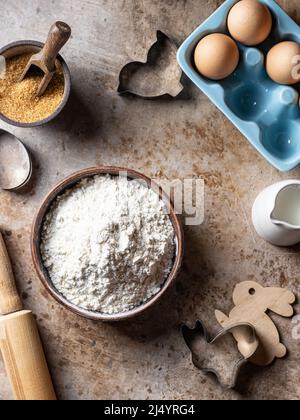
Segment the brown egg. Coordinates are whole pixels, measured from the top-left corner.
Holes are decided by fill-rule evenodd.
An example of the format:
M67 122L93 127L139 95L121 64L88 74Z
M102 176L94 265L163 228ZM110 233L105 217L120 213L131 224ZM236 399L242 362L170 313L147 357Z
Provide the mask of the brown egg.
M211 34L203 38L196 47L194 58L196 67L200 74L212 80L220 80L225 78L232 74L238 65L239 59L239 51L235 42L227 35L218 33L214 34Z
M272 15L267 7L256 0L241 0L232 8L228 16L228 29L233 38L243 44L250 46L258 45L259 44L266 40L270 33L272 28Z
M270 78L274 81L280 84L287 85L293 85L300 82L300 71L299 67L300 59L300 44L292 41L285 41L274 46L269 52L267 56L266 62L266 66L267 72ZM296 60L298 55L298 69Z

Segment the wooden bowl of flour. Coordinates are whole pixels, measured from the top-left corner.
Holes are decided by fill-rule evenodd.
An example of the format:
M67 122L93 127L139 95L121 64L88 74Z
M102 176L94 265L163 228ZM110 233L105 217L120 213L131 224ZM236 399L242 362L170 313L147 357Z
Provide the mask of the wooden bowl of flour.
M35 268L40 279L47 290L58 302L71 311L81 316L92 320L113 322L131 318L140 314L158 302L163 295L173 284L180 270L182 264L184 243L182 226L180 221L174 210L173 204L163 190L149 178L142 174L133 170L117 167L96 167L80 171L68 177L53 188L45 198L35 218L32 229L31 242L32 255ZM158 194L161 200L165 202L169 209L169 217L173 227L175 236L175 250L173 264L171 271L159 292L147 301L139 306L131 310L113 315L87 310L75 305L68 300L57 290L52 281L47 270L44 266L40 248L41 244L41 235L46 215L48 214L55 200L64 193L86 178L90 178L97 175L105 175L108 174L114 176L122 176L139 181L145 185L145 183Z

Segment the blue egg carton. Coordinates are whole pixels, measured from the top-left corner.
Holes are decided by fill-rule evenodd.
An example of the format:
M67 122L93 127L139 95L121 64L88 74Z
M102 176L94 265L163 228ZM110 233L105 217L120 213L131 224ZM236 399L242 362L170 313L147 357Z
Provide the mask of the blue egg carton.
M299 97L300 83L292 87L277 84L270 79L266 72L265 65L265 57L269 50L279 42L290 40L300 43L300 28L274 0L261 0L269 9L273 16L273 28L271 34L265 42L254 48L250 48L238 43L241 57L239 65L235 72L226 79L219 81L213 81L201 76L197 71L194 64L194 51L199 41L208 34L218 32L230 35L227 28L227 17L230 10L239 0L226 0L213 14L190 35L180 48L178 52L178 61L184 72L213 102L233 123L264 158L280 171L289 171L300 164L300 116Z

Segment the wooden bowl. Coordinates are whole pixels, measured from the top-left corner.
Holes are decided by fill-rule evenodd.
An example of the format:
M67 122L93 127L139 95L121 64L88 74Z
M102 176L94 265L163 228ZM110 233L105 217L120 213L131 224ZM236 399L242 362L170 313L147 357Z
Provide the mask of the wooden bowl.
M56 110L50 115L46 118L42 120L36 122L30 123L22 123L12 120L4 115L0 111L0 119L1 119L8 124L18 127L29 128L40 126L48 123L58 116L63 109L66 105L70 95L71 89L71 76L69 68L64 60L61 55L58 55L57 58L61 64L64 76L64 95L62 101ZM23 40L25 41L20 41L9 44L0 49L0 55L5 57L7 59L19 55L27 53L37 53L43 48L44 44L40 42L28 40Z
M176 214L172 202L170 208L170 219L174 227L176 242L176 252L174 256L174 262L172 270L168 278L159 293L154 296L148 301L140 306L130 311L124 313L111 315L91 311L78 307L70 302L55 288L43 263L40 251L41 233L44 219L55 199L60 195L83 179L89 177L102 174L109 174L117 176L121 173L127 173L127 178L140 180L147 183L149 187L154 186L159 193L161 199L166 203L170 203L169 197L149 178L142 174L133 170L126 169L118 167L96 167L79 171L61 182L51 190L44 200L35 218L32 230L31 239L31 248L34 265L39 277L43 284L53 297L61 304L73 312L81 316L92 320L101 321L119 321L131 318L140 314L160 300L162 296L173 284L180 270L182 264L184 243L182 226Z

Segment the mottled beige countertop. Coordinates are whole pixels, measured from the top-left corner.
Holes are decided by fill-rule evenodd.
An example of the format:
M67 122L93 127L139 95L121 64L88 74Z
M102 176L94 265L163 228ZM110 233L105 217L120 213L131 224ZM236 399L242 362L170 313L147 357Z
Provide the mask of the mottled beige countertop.
M276 316L284 342L290 350L288 357L265 369L247 367L236 391L223 390L215 381L196 370L190 362L188 351L179 333L180 322L203 319L210 327L214 326L213 312L216 307L229 312L233 286L240 281L251 279L266 285L286 286L299 295L300 261L300 247L279 250L257 238L251 223L251 207L256 196L265 186L282 179L300 177L300 168L287 175L272 168L197 88L188 83L183 99L146 101L141 99L119 97L116 93L119 72L123 64L145 55L154 38L157 29L163 30L179 43L221 4L222 0L51 0L1 0L0 28L2 44L22 39L43 40L51 23L59 18L68 22L73 28L72 40L62 53L71 67L73 79L73 93L67 109L57 120L44 127L32 129L17 129L1 123L1 127L9 130L24 140L34 156L34 184L32 190L23 194L0 193L0 222L12 259L18 285L26 306L35 312L58 394L60 399L242 399L296 399L300 397L300 342L292 339L292 322ZM33 269L30 251L30 232L33 215L47 191L59 180L77 170L98 164L120 165L136 169L149 176L169 179L202 177L206 180L205 199L205 223L201 226L185 228L186 254L183 269L175 289L154 308L136 320L114 325L97 323L82 319L58 305L44 290ZM280 4L300 23L300 8L298 0L279 0ZM11 398L11 392L0 360L0 399Z

